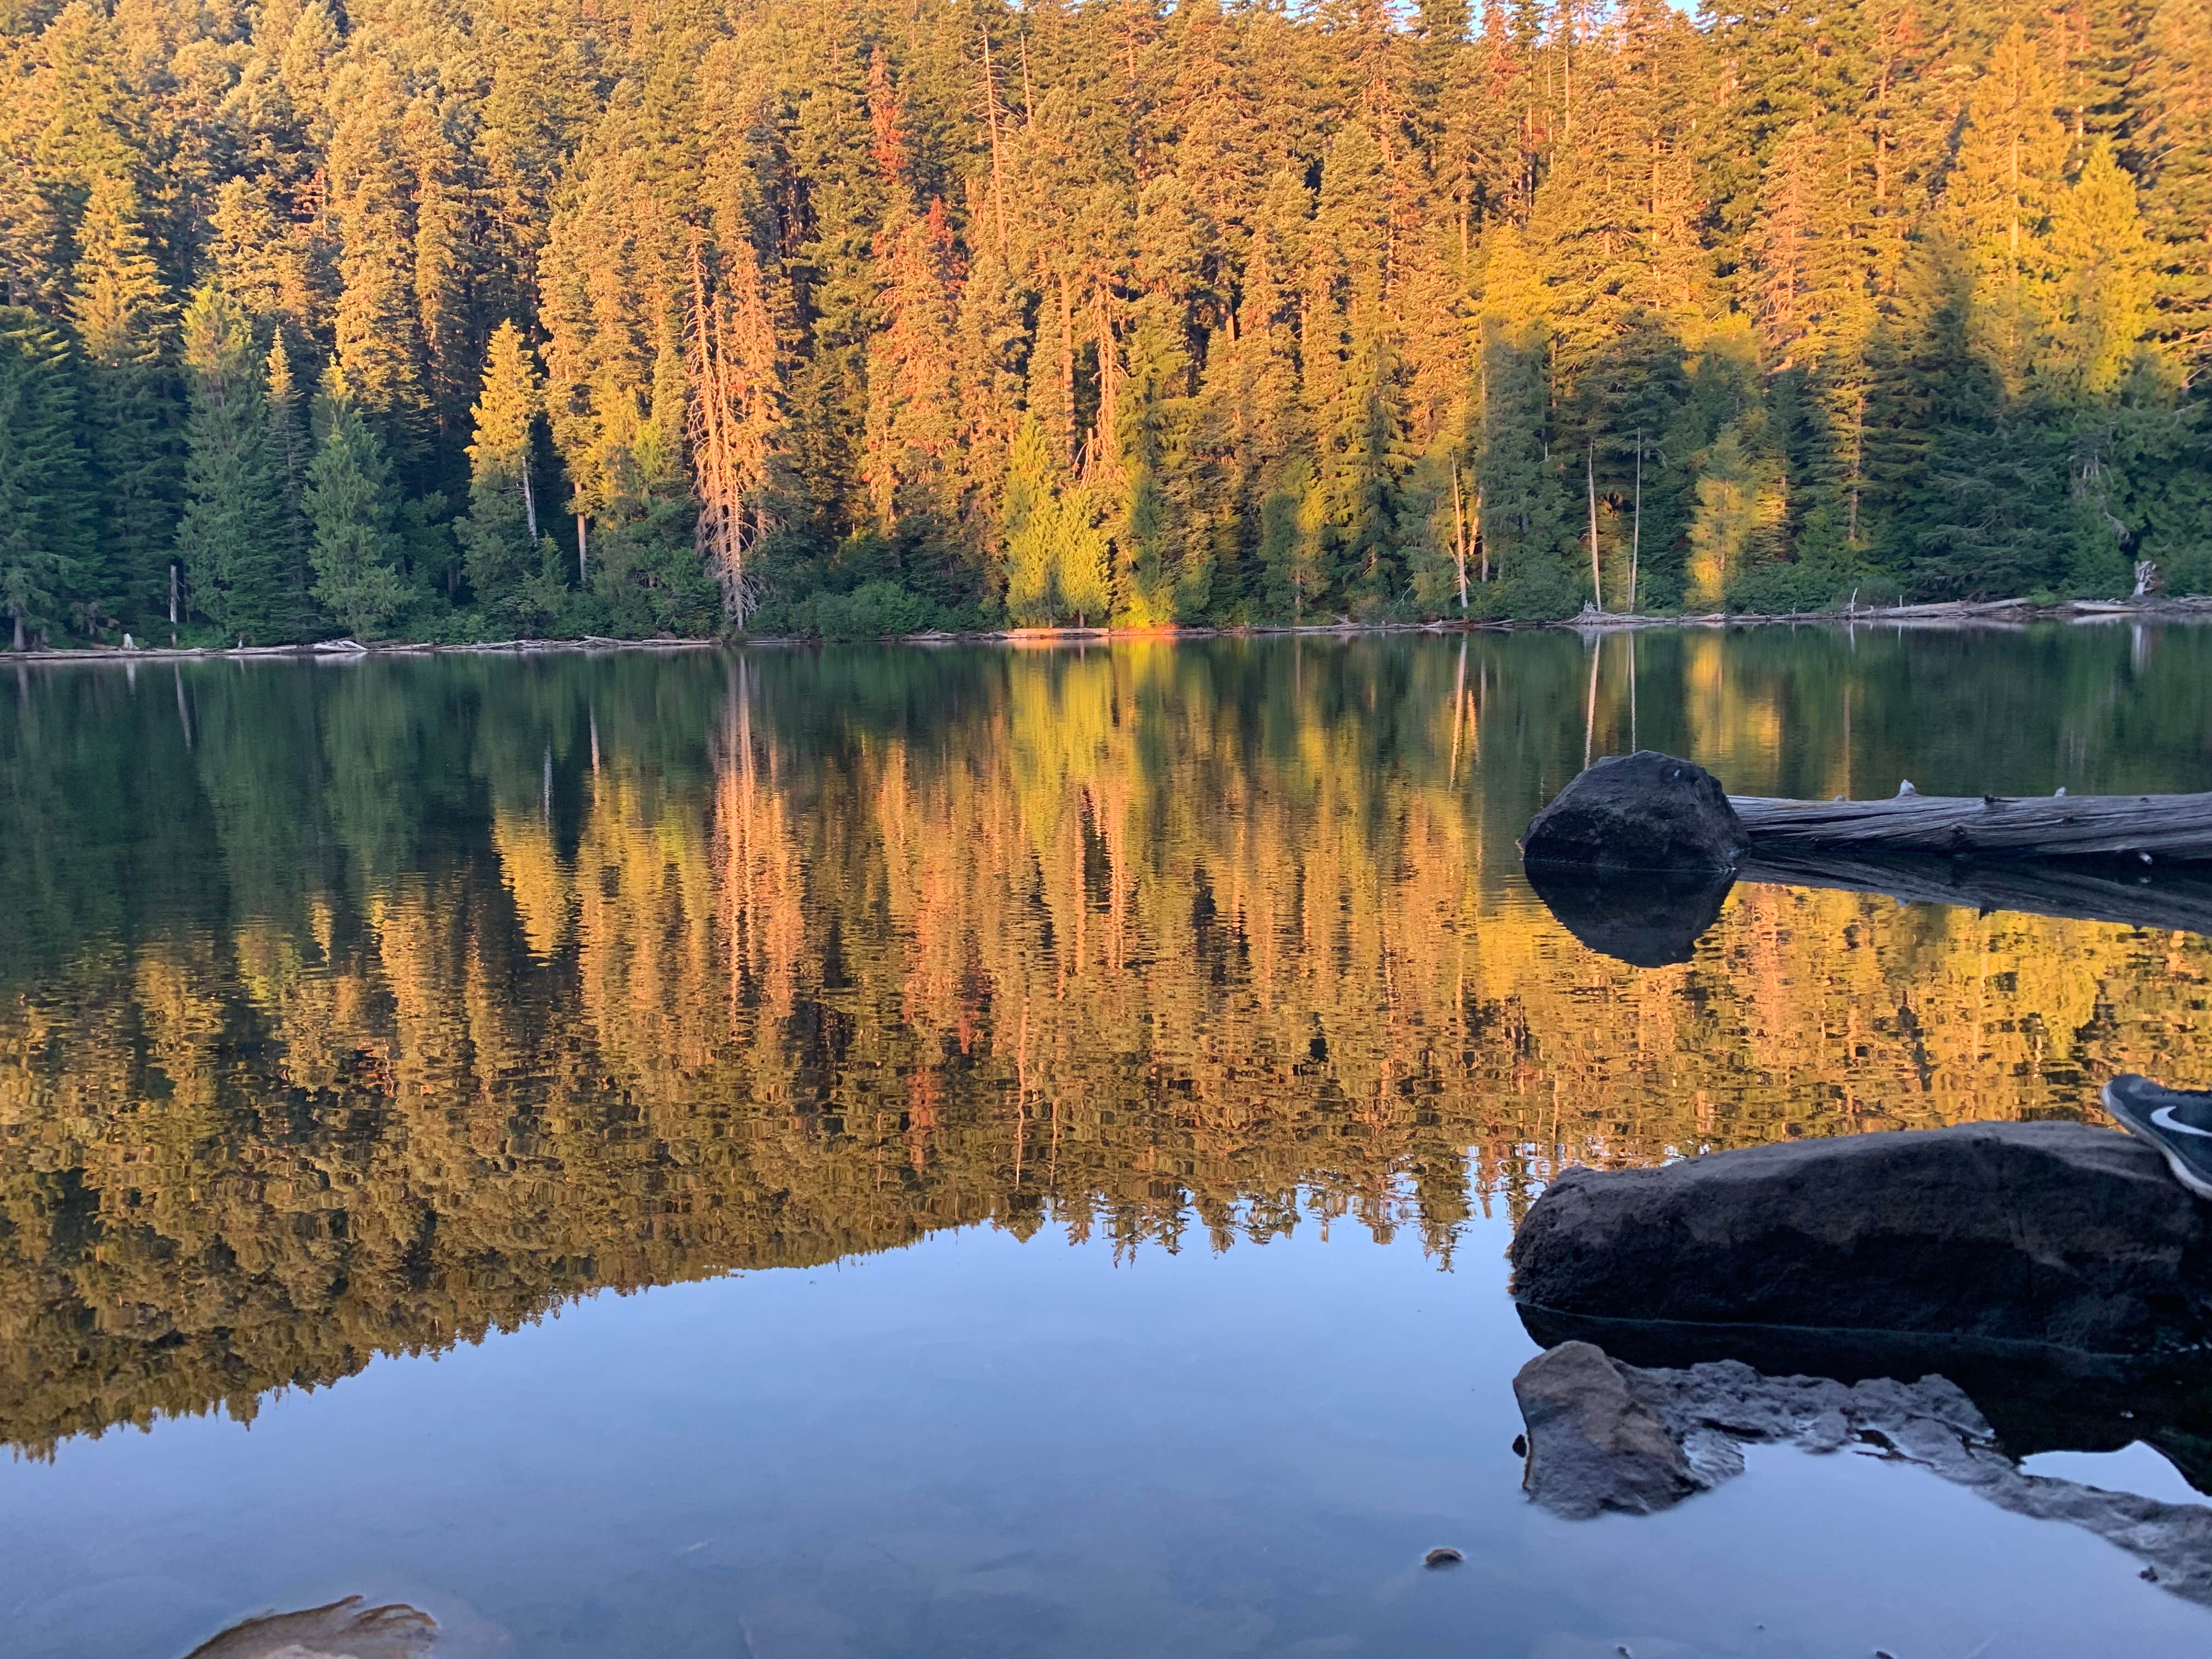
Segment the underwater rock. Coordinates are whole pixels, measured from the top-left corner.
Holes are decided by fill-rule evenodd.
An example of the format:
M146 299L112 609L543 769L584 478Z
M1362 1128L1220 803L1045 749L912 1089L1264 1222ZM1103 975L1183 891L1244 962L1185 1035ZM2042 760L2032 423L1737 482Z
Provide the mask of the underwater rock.
M403 1604L362 1608L363 1597L356 1595L316 1608L262 1616L240 1622L194 1650L187 1659L417 1659L431 1652L437 1632L437 1622L426 1613Z
M1649 1514L1742 1473L1744 1443L1791 1443L1814 1454L1851 1449L1917 1464L2014 1514L2080 1525L2147 1563L2146 1578L2189 1600L2212 1604L2212 1506L2171 1503L2021 1472L1967 1395L1941 1375L1907 1382L1884 1377L1849 1384L1826 1377L1765 1375L1736 1360L1703 1363L1685 1369L1642 1368L1622 1364L1587 1341L1571 1341L1537 1356L1515 1380L1533 1447L1525 1486L1534 1501L1569 1518L1585 1518L1608 1508ZM1563 1392L1604 1402L1595 1433L1571 1441L1571 1422L1551 1403ZM1651 1472L1664 1466L1682 1471L1672 1484L1655 1483ZM1607 1422L1633 1423L1632 1436L1602 1431Z
M1526 1425L1528 1447L1523 1486L1539 1504L1567 1519L1583 1519L1609 1510L1642 1515L1668 1507L1710 1483L1692 1470L1681 1443L1656 1416L1631 1397L1626 1370L1592 1344L1569 1341L1534 1358L1514 1377L1514 1389Z
M1532 819L1522 840L1527 862L1613 870L1726 872L1749 845L1747 835L1718 779L1692 763L1653 751L1601 759L1581 773Z
M1544 1311L1608 1319L1929 1334L2132 1357L2174 1353L2212 1342L2212 1212L2170 1178L2158 1153L2146 1143L2110 1130L2061 1123L1987 1123L1780 1144L1701 1156L1656 1169L1565 1171L1529 1210L1510 1249L1516 1298Z

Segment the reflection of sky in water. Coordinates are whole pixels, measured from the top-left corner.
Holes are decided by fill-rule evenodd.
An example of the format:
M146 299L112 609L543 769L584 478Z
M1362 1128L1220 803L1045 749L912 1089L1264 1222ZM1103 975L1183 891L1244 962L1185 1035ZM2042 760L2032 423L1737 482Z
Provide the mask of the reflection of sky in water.
M0 1645L9 1655L181 1654L236 1616L357 1594L422 1603L459 1656L1324 1654L2040 1654L2197 1652L2209 1616L2136 1580L2135 1561L2074 1528L2026 1522L1916 1469L1753 1448L1751 1475L1655 1518L1560 1523L1520 1499L1510 1376L1531 1351L1503 1290L1507 1220L1561 1159L1642 1162L1692 1147L1990 1115L2076 1115L2114 1068L2212 1082L2211 944L2186 935L1744 884L1686 963L1642 972L1579 946L1522 882L1514 836L1584 758L1644 741L1692 755L1746 793L1979 788L2204 788L2212 741L2212 629L1995 637L1817 632L1280 642L1066 652L840 652L147 672L12 677L0 720L0 1430L21 1446L301 1378L335 1386L265 1399L252 1427L189 1416L0 1468ZM579 1297L558 1318L435 1358L377 1358ZM1414 1565L1435 1544L1467 1552L1448 1573Z
M2194 1489L2168 1459L2155 1449L2138 1440L2115 1452L2057 1451L2037 1453L2021 1460L2021 1469L2030 1474L2064 1480L2110 1491L2129 1492L2166 1503L2204 1504L2209 1499Z
M1510 1375L1532 1351L1488 1267L1506 1243L1501 1224L1478 1224L1453 1274L1440 1274L1409 1236L1383 1247L1354 1227L1213 1255L1149 1249L1116 1267L1105 1247L967 1231L876 1258L594 1299L540 1327L432 1359L384 1359L331 1391L274 1401L251 1429L205 1419L67 1445L53 1466L15 1466L0 1488L12 1654L174 1653L256 1605L307 1605L354 1592L418 1601L446 1623L445 1654L923 1656L1302 1653L1607 1655L1971 1654L2201 1653L2207 1615L2139 1582L2129 1557L2069 1528L2021 1521L1909 1467L1752 1448L1748 1476L1657 1517L1558 1522L1520 1499ZM1425 1573L1420 1553L1444 1542L1467 1552L1462 1568Z

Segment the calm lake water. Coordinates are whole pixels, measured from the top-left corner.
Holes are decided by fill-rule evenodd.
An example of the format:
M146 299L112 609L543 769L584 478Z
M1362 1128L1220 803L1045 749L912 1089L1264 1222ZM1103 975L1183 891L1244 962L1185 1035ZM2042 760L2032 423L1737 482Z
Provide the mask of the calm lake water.
M2195 933L1741 883L1686 963L1640 969L1579 944L1523 882L1515 837L1585 759L1642 744L1692 757L1745 794L2212 789L2212 631L2079 626L2008 633L1797 631L1282 641L1034 650L892 648L0 670L0 1645L9 1655L179 1658L242 1617L361 1594L433 1613L441 1656L893 1656L1269 1655L2196 1655L2212 1648L2212 1613L2137 1577L2139 1561L2077 1528L2011 1516L1905 1463L1755 1448L1746 1476L1658 1516L1563 1522L1522 1498L1511 1375L1535 1350L1508 1298L1504 1255L1516 1218L1564 1163L1642 1164L1709 1147L1989 1118L2086 1117L2115 1070L2212 1084L2211 947ZM2051 1452L2074 1477L2188 1495L2172 1466L2144 1449Z

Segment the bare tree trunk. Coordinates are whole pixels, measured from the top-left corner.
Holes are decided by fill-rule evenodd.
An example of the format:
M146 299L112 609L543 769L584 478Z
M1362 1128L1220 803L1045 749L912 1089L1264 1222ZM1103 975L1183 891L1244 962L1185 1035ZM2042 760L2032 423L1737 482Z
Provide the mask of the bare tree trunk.
M575 521L578 549L578 568L580 586L587 585L587 540L586 515L580 511L575 516Z
M1468 608L1468 544L1459 468L1455 461L1453 469L1455 521L1455 538L1454 549L1458 599L1463 615Z
M1635 501L1632 526L1630 579L1629 611L1632 616L1640 611L1638 586L1640 544L1641 481L1642 467L1641 434L1639 428L1637 434Z
M1604 614L1599 554L1597 512L1595 495L1594 468L1595 440L1593 436L1586 455L1586 477L1589 493L1589 538L1594 589L1594 605L1600 615Z
M520 478L522 495L526 511L526 523L528 536L534 546L538 538L538 526L533 492L526 453Z

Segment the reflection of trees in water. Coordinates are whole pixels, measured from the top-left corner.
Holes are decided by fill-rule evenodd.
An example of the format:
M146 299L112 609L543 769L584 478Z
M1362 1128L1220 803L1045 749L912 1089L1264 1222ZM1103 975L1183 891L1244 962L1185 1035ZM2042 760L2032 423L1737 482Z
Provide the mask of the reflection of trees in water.
M1513 1208L1559 1159L1640 1161L1698 1145L2079 1109L2090 1080L2116 1068L2203 1076L2203 944L2089 924L1896 908L1861 895L1745 887L1692 963L1644 973L1592 956L1508 886L1519 825L1582 755L1626 744L1626 652L1608 643L1593 704L1584 647L1556 635L1449 644L1372 644L409 665L198 675L190 748L172 706L107 677L44 678L17 698L0 897L26 931L0 971L0 1433L18 1444L220 1401L243 1415L269 1387L348 1375L375 1352L435 1347L532 1317L572 1294L883 1249L980 1218L1028 1233L1048 1217L1120 1245L1227 1243L1313 1217L1419 1232L1447 1253L1469 1193ZM1816 789L1869 766L1928 671L1890 647L1825 641L1796 656L1717 637L1640 642L1639 734L1749 775L1740 787ZM1972 669L1946 646L1939 665L1972 708ZM2107 702L2172 696L2173 687L2129 680ZM2007 726L2049 738L2032 708Z

